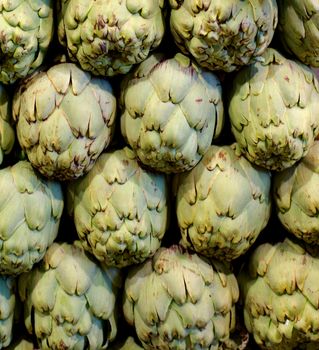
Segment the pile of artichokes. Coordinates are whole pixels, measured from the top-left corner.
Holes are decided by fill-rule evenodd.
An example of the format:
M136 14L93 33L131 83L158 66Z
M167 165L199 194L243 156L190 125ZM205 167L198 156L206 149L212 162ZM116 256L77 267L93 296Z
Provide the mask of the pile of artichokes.
M290 350L319 350L319 7L318 0L9 0L0 0L0 349L31 350L248 350L257 349Z

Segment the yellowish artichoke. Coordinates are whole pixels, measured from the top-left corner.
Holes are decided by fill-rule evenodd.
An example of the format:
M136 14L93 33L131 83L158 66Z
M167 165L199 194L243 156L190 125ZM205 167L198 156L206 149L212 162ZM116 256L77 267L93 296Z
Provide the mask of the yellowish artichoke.
M54 1L50 0L1 0L0 7L0 81L6 84L13 83L18 79L23 78L32 72L41 65L53 36L53 7Z
M175 42L185 55L190 53L195 60L202 66L211 70L223 70L227 72L231 72L245 65L249 64L262 54L271 42L278 20L278 12L276 0L168 0L171 7L170 26Z
M262 56L263 61L254 63L244 68L235 76L229 99L229 114L233 133L241 151L251 162L271 170L279 171L291 166L306 155L319 131L319 87L317 79L312 70L299 62L287 59L274 49L268 48Z
M26 153L29 160L36 169L44 176L62 181L78 178L90 170L101 153L110 143L113 133L116 110L116 100L111 86L107 80L92 77L90 73L84 72L73 63L61 63L35 75L20 85L14 96L13 109L13 116L17 123L17 137L22 148Z
M206 152L213 139L217 138L222 130L224 119L221 85L217 77L211 72L203 70L186 56L179 53L172 58L168 58L161 54L154 54L145 61L131 74L126 77L122 84L120 104L122 108L121 123L121 130L125 139L135 152L142 163L158 171L169 173L176 173L189 170L197 164Z
M168 226L168 185L166 177L162 174L158 174L142 168L138 162L134 153L128 147L112 152L103 153L99 158L90 172L82 178L69 184L68 191L68 209L73 212L75 225L83 246L99 260L108 265L120 267L143 262L147 258L153 255L159 247Z
M235 328L235 304L239 296L237 281L234 275L226 269L222 263L210 262L197 255L186 252L179 246L173 246L169 248L160 248L153 257L142 264L131 268L125 281L123 310L126 320L135 327L137 335L144 348L148 350L160 349L171 350L194 350L198 349L207 350L223 349L223 345L229 341L230 333Z
M109 76L126 73L136 64L146 59L151 51L158 47L164 35L164 0L94 0L59 0L59 13L58 36L60 41L67 49L71 60L78 62L82 69L89 71L96 75Z
M191 171L180 174L174 179L177 193L176 202L177 219L182 235L182 244L187 247L193 249L198 253L221 260L232 260L244 254L255 241L260 233L265 227L270 217L271 209L270 189L271 181L270 172L257 167L252 164L244 157L236 153L236 143L231 146L210 146L203 158Z
M319 256L311 256L306 250L296 243L286 238L283 242L274 244L266 243L259 246L254 250L246 265L239 275L239 283L244 310L244 320L248 331L252 333L257 344L262 349L286 350L299 349L310 349L314 350L319 348L319 289L317 285L319 280Z
M0 273L15 275L20 274L31 269L35 263L39 262L43 257L47 249L57 237L59 226L64 204L61 185L57 182L50 181L40 176L27 161L20 161L14 165L0 170L0 187L2 190L0 198Z
M278 217L287 230L308 243L319 245L319 220L318 216L319 208L319 141L315 141L304 158L299 162L293 166L281 172L275 174L273 190L274 196L274 201L276 205Z
M115 304L117 291L121 283L119 270L112 268L106 268L96 263L90 256L86 255L78 241L72 244L62 243L53 243L40 264L35 267L31 272L23 274L19 277L19 293L24 306L24 320L27 330L36 336L39 346L43 350L61 349L98 350L106 349L110 341L114 339L117 333L116 315Z

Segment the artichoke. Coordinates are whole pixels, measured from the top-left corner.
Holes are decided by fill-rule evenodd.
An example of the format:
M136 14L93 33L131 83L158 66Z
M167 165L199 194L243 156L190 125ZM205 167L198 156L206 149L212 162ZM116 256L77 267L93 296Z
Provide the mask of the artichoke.
M315 141L304 158L300 162L289 168L281 172L275 174L273 190L274 194L274 201L276 205L278 217L287 230L308 243L313 244L319 244L319 221L318 217L319 203L319 141Z
M170 27L175 41L178 47L186 54L190 53L200 65L211 70L222 70L230 72L250 63L264 52L272 40L278 19L278 12L277 5L275 0L220 0L216 1L208 0L169 0L171 8Z
M14 312L16 301L16 295L15 297L16 289L16 281L12 277L0 275L0 349L7 347L11 343L12 339L12 329L14 318Z
M221 87L219 80L213 73L202 70L186 56L179 54L169 60L160 54L154 54L142 63L134 73L126 77L122 84L120 104L122 108L121 123L121 131L126 141L133 149L144 164L158 171L169 173L175 173L189 170L198 163L207 150L213 139L220 134L224 120Z
M243 69L235 76L232 89L230 93L229 112L232 130L242 152L251 162L271 170L279 171L289 167L305 156L319 131L319 85L313 71L301 63L287 59L274 49L268 48L262 57L264 62L257 62Z
M253 252L247 264L241 272L238 278L244 309L244 320L248 331L252 333L258 346L263 349L286 350L306 348L319 349L319 343L319 308L318 304L319 296L319 289L317 285L319 281L319 256L311 256L306 250L296 243L286 238L283 242L274 244L266 243L258 246ZM303 347L308 343L313 343L314 347Z
M317 0L278 0L279 13L278 24L278 33L285 48L289 52L295 55L303 63L310 66L319 67L319 4Z
M126 320L131 324L135 326L137 335L145 349L182 349L193 350L197 349L208 350L222 349L223 343L229 340L231 330L235 328L235 304L239 296L237 281L234 275L221 263L207 261L195 254L188 253L179 246L172 246L168 248L161 248L155 253L154 257L137 266L131 267L125 282L123 309Z
M60 243L53 243L47 252L42 262L31 271L20 276L18 281L19 293L21 299L24 304L25 315L24 319L27 330L36 335L41 350L54 349L61 349L94 350L105 349L110 341L115 338L117 331L115 305L116 294L120 283L120 275L119 270L112 268L106 268L93 261L84 251L77 240L74 244Z
M143 169L139 164L133 152L128 147L124 149L102 154L92 169L86 176L71 183L68 188L68 206L71 213L73 212L75 224L78 234L85 249L94 254L97 259L111 266L122 267L141 262L153 255L160 246L163 237L168 225L168 188L166 178L163 174L157 174Z
M17 136L20 144L33 166L44 176L62 181L78 178L89 171L102 151L109 145L113 133L116 109L116 100L113 94L111 85L106 80L93 77L88 73L83 71L74 64L70 63L62 63L52 67L47 71L36 74L21 85L14 96L13 107L13 116L17 123Z
M0 81L6 84L14 83L17 79L25 77L41 65L53 36L53 0L17 0L13 1L7 0L1 0L0 5Z
M37 174L29 162L25 161L20 161L14 165L0 170L0 188L3 189L0 200L0 274L7 274L16 275L31 269L33 265L42 259L47 249L52 243L57 235L63 208L63 196L61 186L59 183L44 179Z
M149 0L145 1L135 0L97 0L93 2L89 0L67 0L59 0L59 13L58 36L61 43L66 46L70 59L78 62L83 69L91 72L96 75L109 76L126 73L136 64L141 62L147 58L151 50L159 46L164 34L164 16L163 12L164 0Z
M15 137L15 132L12 123L13 123L11 111L11 102L6 90L2 84L0 84L0 165L3 161L4 155L9 154L12 149L14 145Z
M174 179L177 190L176 206L178 223L182 234L182 244L193 249L198 253L221 260L232 260L245 253L254 242L269 220L271 207L270 194L270 188L271 180L269 172L253 165L242 156L236 154L236 143L231 146L211 146L197 166L187 173L180 174Z

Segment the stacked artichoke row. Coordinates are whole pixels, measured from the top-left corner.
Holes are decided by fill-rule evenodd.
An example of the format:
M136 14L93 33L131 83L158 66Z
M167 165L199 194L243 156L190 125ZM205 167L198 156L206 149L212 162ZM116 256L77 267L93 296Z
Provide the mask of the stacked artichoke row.
M0 0L0 349L167 350L319 349L319 84L316 70L319 66L319 0L218 0Z

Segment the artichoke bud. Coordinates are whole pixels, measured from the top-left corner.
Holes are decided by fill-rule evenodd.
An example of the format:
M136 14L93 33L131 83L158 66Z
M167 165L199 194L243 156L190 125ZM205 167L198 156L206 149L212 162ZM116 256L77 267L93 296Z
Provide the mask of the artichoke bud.
M161 54L152 55L123 80L120 99L120 104L122 109L121 120L121 131L126 141L136 153L141 162L145 165L157 171L168 173L179 173L193 168L201 159L214 139L218 137L223 127L224 119L221 85L219 79L212 73L202 69L188 57L178 53L172 58L167 58Z
M78 0L60 1L58 8L58 36L60 43L66 47L71 60L79 63L82 69L89 71L96 75L107 76L112 76L129 72L135 64L139 63L146 59L152 50L159 46L164 34L164 0L149 0L145 1L133 0L122 1L118 0L98 0L93 3L89 0L80 1L82 6L78 6Z
M20 79L25 77L41 66L49 46L53 37L53 0L39 0L35 1L25 0L19 1L2 1L0 5L1 48L0 49L0 81L6 84L11 84Z
M200 254L222 260L233 260L244 254L255 241L260 233L266 226L270 217L271 209L270 189L271 181L270 172L266 170L253 165L242 155L238 155L237 144L229 146L211 146L202 159L191 171L178 174L174 184L177 189L176 205L177 219L182 235L182 244Z
M40 348L44 350L63 348L68 349L91 350L105 349L110 341L114 339L117 333L117 324L115 306L117 292L121 282L121 275L119 270L112 268L106 268L101 266L85 253L78 241L72 244L62 243L53 243L48 250L42 262L29 272L21 275L18 282L20 298L25 305L25 325L29 333L35 335Z
M59 183L45 179L39 175L27 161L19 161L18 163L0 170L0 188L5 189L0 198L0 273L5 274L18 275L31 269L35 263L39 262L43 257L47 249L52 243L57 235L64 204L62 189Z
M318 255L312 255L297 243L287 238L283 241L275 244L265 243L256 247L238 277L244 311L244 320L246 328L253 336L259 348L279 350L286 349L318 349L319 339L317 330L319 307L319 298L317 285L319 278L319 262Z
M209 262L197 254L189 253L179 246L172 246L168 248L160 248L152 258L135 267L131 267L125 281L123 310L126 320L135 327L137 336L145 349L163 348L168 349L214 349L222 348L223 344L229 340L231 331L235 328L235 304L240 296L235 276L221 263Z
M299 238L310 244L319 245L319 222L318 218L319 208L319 141L315 141L304 158L299 162L293 166L274 175L274 184L273 189L278 218L287 230Z
M13 109L13 116L17 123L17 135L19 143L34 167L45 177L62 181L78 178L90 170L98 157L110 143L114 132L116 109L116 101L112 87L107 80L94 77L89 73L82 70L72 63L61 63L54 66L45 71L40 72L21 84L14 96Z
M152 172L141 167L134 153L128 148L104 153L100 156L92 170L86 176L68 185L68 202L69 213L73 213L75 225L80 239L85 249L92 253L97 259L111 266L123 267L133 264L140 263L154 254L159 247L168 226L169 199L168 194L168 184L165 175Z
M236 73L230 94L228 107L232 131L242 153L252 162L269 170L280 171L291 166L306 155L319 131L319 120L318 116L319 102L319 89L318 82L313 71L301 63L287 59L276 50L269 48L263 53L264 62L256 62Z

